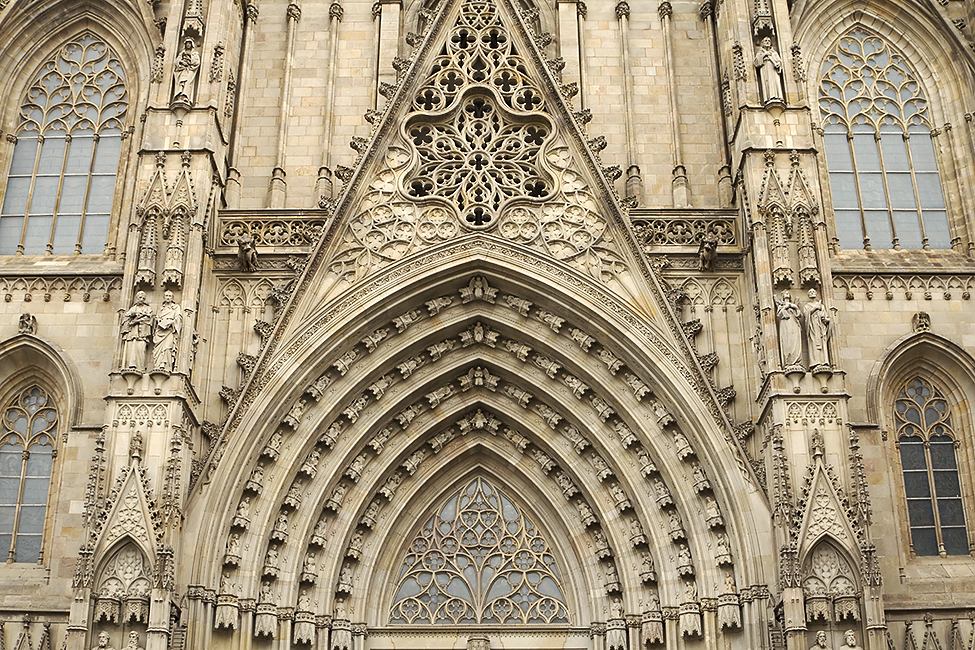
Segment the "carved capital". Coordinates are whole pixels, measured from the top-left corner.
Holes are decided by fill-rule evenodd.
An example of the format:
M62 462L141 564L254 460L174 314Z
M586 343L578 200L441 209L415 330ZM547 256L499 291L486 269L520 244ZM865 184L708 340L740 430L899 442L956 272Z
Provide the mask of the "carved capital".
M329 10L329 17L341 21L344 15L344 10L341 4L336 1L331 4Z
M713 5L712 0L705 0L702 4L700 8L700 17L702 21L706 21L710 19L713 14Z
M287 11L287 15L290 20L298 21L301 17L301 9L297 2L291 2L288 6Z
M661 19L668 18L673 14L671 2L665 0L658 5L658 13Z
M619 1L615 8L615 12L618 19L625 17L629 17L630 13L630 9L629 4L624 0Z
M248 22L252 23L256 22L259 16L259 8L256 2L249 2L246 6L246 15Z

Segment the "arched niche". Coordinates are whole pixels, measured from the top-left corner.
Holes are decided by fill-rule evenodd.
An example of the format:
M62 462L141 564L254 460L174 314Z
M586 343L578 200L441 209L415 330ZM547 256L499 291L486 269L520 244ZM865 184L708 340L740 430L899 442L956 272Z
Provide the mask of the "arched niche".
M12 369L5 372L0 372L0 394L5 394L25 387L31 383L40 383L52 392L62 418L61 429L65 430L83 423L83 411L84 399L83 384L76 366L61 348L35 335L20 334L0 342L0 369Z
M276 461L274 484L261 491L258 520L251 525L262 535L270 530L281 500L323 428L374 381L396 366L395 360L430 345L440 335L453 335L472 321L520 336L595 387L613 384L609 394L617 413L655 435L644 434L640 441L657 449L663 475L689 482L690 466L675 455L670 433L662 437L649 406L620 384L624 372L640 376L673 414L714 483L714 492L722 505L734 548L760 550L741 553L739 584L763 582L770 555L767 542L767 506L748 470L740 463L735 445L719 427L716 414L695 389L692 375L666 333L597 284L548 261L519 253L508 256L493 246L461 242L411 259L408 279L396 264L365 288L356 288L305 315L267 355L239 409L231 414L230 435L225 456L190 514L189 530L217 530L221 533L201 541L211 548L198 555L192 581L214 582L221 568L211 562L225 553L223 547L243 486L261 457L261 451L297 402L304 398L299 431L287 430L288 455ZM356 422L356 431L328 451L328 477L304 502L320 503L339 480L341 470L382 426L380 420L431 391L439 374L433 373L414 387L383 395L382 408ZM333 363L351 347L382 327L393 331L370 353L364 347L353 367L340 374ZM476 275L498 291L493 303L481 300L461 303L460 293ZM587 406L570 394L555 398L551 385L537 393L579 419ZM625 475L644 480L622 446L606 457ZM457 317L448 309L432 315L425 303L449 294L464 311ZM304 390L329 371L333 375L328 394L317 403ZM681 513L686 525L706 533L701 504ZM565 333L538 320L538 308L563 316ZM531 316L524 316L504 302L507 294L532 302ZM614 352L621 361L616 373L595 356L602 347ZM570 328L585 328L592 340L586 348L567 337ZM423 317L397 332L396 319L417 308ZM357 489L354 507L365 509L371 491ZM618 439L600 432L601 449L620 444ZM480 362L504 366L484 350ZM308 536L314 519L305 517L301 534ZM640 506L647 513L659 510L651 501ZM470 359L451 366L466 370ZM384 455L383 466L396 466ZM382 475L369 484L374 490ZM572 460L571 448L562 455Z

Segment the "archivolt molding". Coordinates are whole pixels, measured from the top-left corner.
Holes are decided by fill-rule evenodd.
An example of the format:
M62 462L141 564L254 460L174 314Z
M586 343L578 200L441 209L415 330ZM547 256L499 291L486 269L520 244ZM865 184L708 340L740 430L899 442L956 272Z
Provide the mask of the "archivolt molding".
M264 574L267 549L274 547L271 559L288 590L297 582L319 518L307 504L338 512L337 521L345 521L345 542L375 499L391 501L391 492L413 482L406 474L442 449L445 437L486 430L512 445L506 455L525 454L549 477L548 489L567 501L565 517L581 518L584 531L602 518L610 524L611 554L633 560L619 572L635 585L644 580L643 552L650 549L635 533L634 518L665 551L667 574L713 578L714 566L731 564L729 541L708 478L688 440L664 405L649 395L650 388L624 361L583 331L546 310L540 310L478 276L454 294L431 297L422 309L407 310L376 328L376 320L350 338L356 343L306 379L306 394L293 402L259 453L263 458L259 473L267 486L258 490L259 480L250 481L240 497L248 516L229 531L242 576ZM326 568L316 556L316 589L327 595L343 569L338 565ZM689 477L677 497L679 511L664 477ZM270 465L288 468L272 482ZM697 501L679 499L693 490L701 495ZM600 430L587 447L582 436ZM275 528L282 512L290 522ZM602 391L618 382L620 386L611 393ZM240 547L247 548L249 557L240 558ZM560 428L563 437L551 442ZM695 570L690 553L699 559Z

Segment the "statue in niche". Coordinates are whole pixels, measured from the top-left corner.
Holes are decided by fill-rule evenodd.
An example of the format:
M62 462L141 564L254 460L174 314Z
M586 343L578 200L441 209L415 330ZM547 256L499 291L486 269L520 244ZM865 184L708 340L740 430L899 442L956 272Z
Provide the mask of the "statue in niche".
M733 594L737 593L737 590L734 575L731 571L726 572L724 587L725 590L724 593L729 594Z
M307 593L307 589L302 589L299 597L297 603L297 607L298 611L311 611L311 606L310 599Z
M182 324L181 306L175 302L172 291L165 291L163 302L158 311L153 326L153 369L171 372L175 369L178 341Z
M257 266L258 254L255 242L254 237L248 233L243 233L237 238L238 254L238 258L241 270L248 272L252 272L256 270Z
M815 289L810 289L808 293L809 301L803 307L803 313L807 338L809 361L809 369L813 371L829 367L828 342L831 331L831 319Z
M98 641L96 646L93 646L93 650L95 649L100 650L114 650L113 646L110 645L110 639L109 634L105 631L103 631L98 634Z
M134 303L124 315L121 326L122 349L121 368L143 370L145 366L148 342L152 333L152 324L153 318L151 308L147 303L145 291L138 291L135 296Z
M857 643L855 634L853 630L849 629L844 632L844 645L840 646L839 650L863 650Z
M776 102L780 103L784 102L784 95L781 77L782 61L778 52L773 48L771 37L766 37L761 40L759 50L754 59L754 65L757 69L757 73L762 93L762 99L765 104Z
M810 650L820 650L824 649L828 650L827 640L827 636L825 631L819 631L816 635L816 641L814 645L810 647Z
M130 631L128 637L128 641L123 650L145 650L139 643L139 633L135 631Z
M776 301L777 315L779 322L778 331L782 365L786 369L801 367L801 353L802 339L800 321L800 311L799 306L792 302L790 291L783 291L780 301Z
M184 40L183 49L178 55L174 69L174 87L172 101L192 105L195 98L197 76L201 65L201 58L196 49L196 45L192 37Z

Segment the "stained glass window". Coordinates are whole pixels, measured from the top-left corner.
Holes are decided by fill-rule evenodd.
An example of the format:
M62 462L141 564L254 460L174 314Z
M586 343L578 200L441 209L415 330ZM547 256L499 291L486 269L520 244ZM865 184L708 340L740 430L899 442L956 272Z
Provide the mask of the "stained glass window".
M423 524L410 545L400 575L390 617L390 623L425 624L548 624L569 622L559 571L547 543L533 522L523 516L513 501L483 478L477 478L450 498Z
M961 492L949 404L940 391L926 380L915 378L908 383L898 396L895 405L895 419L904 479L913 549L916 555L961 555L970 553Z
M42 67L23 100L11 164L0 210L0 254L43 254L102 253L106 246L128 100L121 63L109 46L92 34L86 33L65 44Z
M843 248L950 248L951 240L944 197L937 165L927 100L915 73L903 55L883 38L858 25L839 40L823 63L819 98L826 158L838 240Z
M40 558L47 499L53 461L53 446L58 417L52 400L41 388L34 386L17 395L5 408L0 426L0 553L5 553L8 561L25 562L37 562Z

